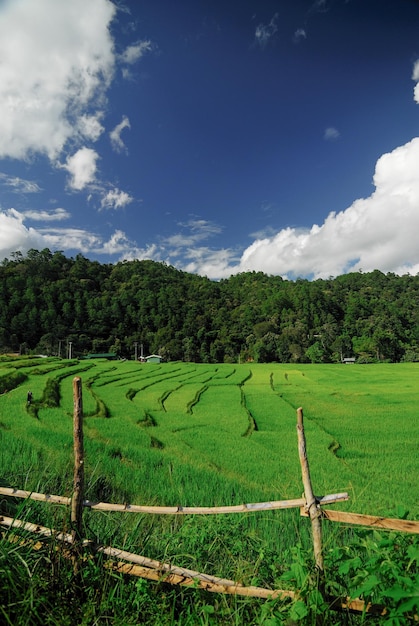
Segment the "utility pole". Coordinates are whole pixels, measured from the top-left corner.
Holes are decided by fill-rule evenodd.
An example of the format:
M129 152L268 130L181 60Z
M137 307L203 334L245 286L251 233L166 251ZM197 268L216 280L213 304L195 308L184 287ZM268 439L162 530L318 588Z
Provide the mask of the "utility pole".
M134 342L135 352L135 361L137 361L138 353L137 355L137 350L138 342L136 342L138 341Z

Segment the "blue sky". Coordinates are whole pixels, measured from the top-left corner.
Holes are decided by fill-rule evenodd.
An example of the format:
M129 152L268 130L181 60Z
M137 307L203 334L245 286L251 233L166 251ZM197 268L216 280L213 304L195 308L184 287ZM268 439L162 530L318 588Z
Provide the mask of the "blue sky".
M327 277L360 270L417 274L419 266L419 86L419 3L412 0L114 0L0 0L0 259L30 248L60 250L70 257L78 254L107 263L128 259L154 259L216 280L241 271L261 271L293 279Z

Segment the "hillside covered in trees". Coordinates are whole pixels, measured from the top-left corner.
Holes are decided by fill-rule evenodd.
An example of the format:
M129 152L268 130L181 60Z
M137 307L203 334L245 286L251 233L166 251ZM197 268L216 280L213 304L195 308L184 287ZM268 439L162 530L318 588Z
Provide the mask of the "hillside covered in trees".
M376 360L419 361L419 276L384 274L377 270L370 273L352 273L325 280L288 280L255 272L243 273L217 282L152 261L136 261L102 264L79 255L68 259L61 252L29 250L26 256L16 252L0 264L0 352L39 353L66 356L70 341L73 356L78 357L91 352L116 352L122 357L133 358L135 344L143 346L144 354L159 353L167 360L206 362L233 362L251 360L262 362L338 362L345 357L356 357L361 363Z

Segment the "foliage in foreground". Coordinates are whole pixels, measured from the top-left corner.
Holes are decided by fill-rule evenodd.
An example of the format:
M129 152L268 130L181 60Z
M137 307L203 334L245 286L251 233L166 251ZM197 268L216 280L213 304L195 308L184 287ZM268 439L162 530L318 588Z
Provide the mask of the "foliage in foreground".
M65 626L100 624L130 624L183 626L240 624L272 626L300 624L309 626L319 623L331 625L358 625L368 623L390 626L401 626L413 623L419 611L419 540L407 535L359 531L353 534L350 544L332 548L325 553L326 584L324 588L311 562L313 556L299 544L291 550L292 561L289 569L279 576L276 587L292 587L301 591L297 600L263 600L213 594L192 588L173 587L163 582L155 583L117 573L105 567L102 558L85 553L80 573L75 575L70 555L53 542L34 543L31 539L9 530L4 532L0 541L0 622L11 626L59 624ZM351 614L332 606L331 597L360 597L367 602L387 607L383 615Z

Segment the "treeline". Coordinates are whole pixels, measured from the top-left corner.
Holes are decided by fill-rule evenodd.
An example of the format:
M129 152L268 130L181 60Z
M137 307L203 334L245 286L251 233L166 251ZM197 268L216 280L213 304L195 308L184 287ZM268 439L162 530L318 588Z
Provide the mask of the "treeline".
M201 362L233 362L251 360L262 362L338 362L347 357L355 357L359 361L419 361L419 276L384 274L377 270L370 273L352 273L325 280L302 280L291 281L257 272L245 272L217 282L152 261L134 261L105 264L89 260L80 254L73 258L45 249L41 251L31 250L25 256L17 252L0 264L0 352L42 353L67 357L70 344L73 357L89 353L114 352L131 359L136 354L159 353L166 359Z

